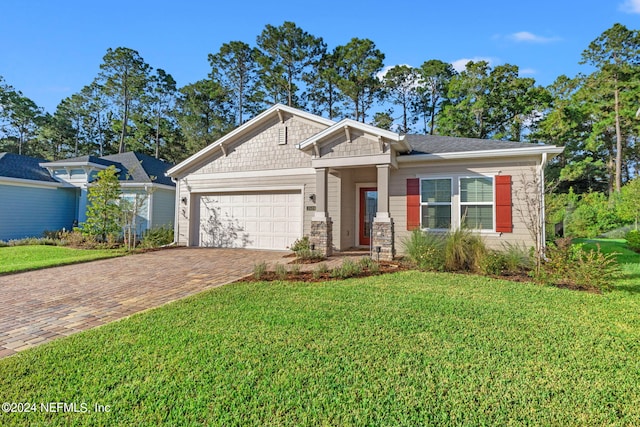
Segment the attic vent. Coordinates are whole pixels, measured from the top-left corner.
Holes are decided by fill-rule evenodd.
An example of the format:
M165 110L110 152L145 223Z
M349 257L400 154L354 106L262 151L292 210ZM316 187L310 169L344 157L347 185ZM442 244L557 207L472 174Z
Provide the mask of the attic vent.
M278 143L279 145L283 145L287 144L287 128L288 127L284 126L278 129L279 134L278 135Z

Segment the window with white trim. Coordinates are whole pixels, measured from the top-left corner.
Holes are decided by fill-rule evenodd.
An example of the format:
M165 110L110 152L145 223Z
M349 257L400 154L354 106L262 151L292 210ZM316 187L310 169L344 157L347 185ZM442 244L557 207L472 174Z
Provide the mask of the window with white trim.
M421 179L421 227L427 229L442 230L451 228L452 206L452 178L441 178L437 179Z
M460 190L460 225L470 229L489 230L494 230L494 193L493 178L489 177L474 177L470 178L460 178L459 182Z

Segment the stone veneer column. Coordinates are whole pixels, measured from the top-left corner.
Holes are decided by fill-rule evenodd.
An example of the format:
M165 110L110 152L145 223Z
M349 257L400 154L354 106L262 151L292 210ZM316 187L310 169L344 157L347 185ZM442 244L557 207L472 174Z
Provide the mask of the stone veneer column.
M331 218L326 218L319 220L314 217L311 222L311 229L309 239L310 243L314 245L314 249L321 252L326 257L331 256L333 251L332 238L332 223Z
M376 218L373 222L372 227L372 258L375 260L379 259L382 260L391 261L395 257L394 228L394 224L392 218L387 218L380 220ZM378 256L377 250L378 246L381 249Z
M328 215L327 191L328 185L328 168L316 168L316 211L311 222L311 229L309 239L311 244L314 245L315 250L319 251L325 256L331 256L333 247L332 240L332 223L331 219Z
M389 188L390 164L384 164L382 165L377 165L378 208L372 226L372 245L373 251L372 256L374 259L387 260L391 260L395 257L394 228L394 224L389 212ZM378 246L380 249L379 256L377 250Z

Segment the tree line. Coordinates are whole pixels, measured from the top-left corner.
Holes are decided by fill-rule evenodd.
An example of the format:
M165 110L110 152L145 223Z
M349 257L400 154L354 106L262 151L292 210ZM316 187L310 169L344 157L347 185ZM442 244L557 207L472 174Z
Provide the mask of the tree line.
M565 145L565 152L554 161L547 175L557 191L616 193L636 175L640 155L637 142L640 131L640 78L640 33L617 23L592 41L582 53L582 61L594 71L572 77L561 75L549 87L538 86L533 78L521 77L517 64L491 65L485 61L469 62L460 73L444 61L431 58L418 67L399 65L384 69L385 54L371 40L355 38L330 50L322 38L308 33L291 21L278 26L266 25L253 44L235 40L222 45L217 52L209 54L210 73L203 79L179 88L169 72L149 66L138 52L125 46L107 50L94 81L61 102L50 115L0 77L0 150L53 159L85 155L100 155L135 150L177 163L275 103L282 103L333 119L350 118L403 133L420 133Z

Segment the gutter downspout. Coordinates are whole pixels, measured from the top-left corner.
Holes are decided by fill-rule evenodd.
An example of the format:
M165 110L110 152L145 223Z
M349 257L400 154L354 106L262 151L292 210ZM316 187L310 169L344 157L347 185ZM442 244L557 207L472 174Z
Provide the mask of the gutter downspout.
M173 242L166 246L170 247L171 246L175 246L178 244L178 240L177 236L179 235L179 228L178 230L179 225L178 218L179 220L180 198L180 186L178 181L174 177L170 177L172 182L176 185L175 197L174 208L175 208L174 215L174 235Z
M541 154L541 162L539 174L541 183L540 182L541 199L540 216L542 224L541 225L542 236L541 237L541 247L544 257L546 250L546 229L545 206L545 178L544 169L546 165L547 161L547 152Z

